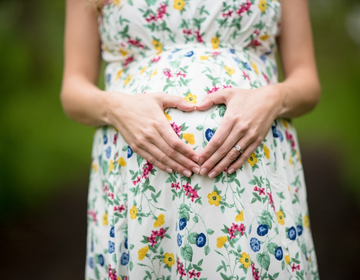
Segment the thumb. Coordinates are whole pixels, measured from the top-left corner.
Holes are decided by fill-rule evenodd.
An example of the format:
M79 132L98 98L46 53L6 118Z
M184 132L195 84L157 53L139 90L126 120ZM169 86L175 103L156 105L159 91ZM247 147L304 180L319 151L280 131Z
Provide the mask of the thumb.
M195 104L192 103L187 101L183 98L177 96L167 95L169 94L164 94L161 98L163 106L164 109L172 107L173 108L178 108L179 110L188 111L193 111L195 108Z
M202 101L202 102L197 105L196 104L196 109L199 110L206 110L215 104L226 104L227 99L226 98L227 92L222 90L219 90L219 91L208 94Z

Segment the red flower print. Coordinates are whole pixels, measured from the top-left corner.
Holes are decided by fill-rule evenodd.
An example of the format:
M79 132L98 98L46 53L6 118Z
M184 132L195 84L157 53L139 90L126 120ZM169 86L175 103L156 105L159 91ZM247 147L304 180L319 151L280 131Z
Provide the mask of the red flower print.
M228 10L228 11L229 12L225 13L222 14L223 18L227 17L231 17L233 12L232 10Z
M187 36L192 35L192 30L190 29L186 30L188 29L183 29L183 34L186 34Z
M158 57L152 59L151 62L151 63L155 63L159 61L161 57L162 56L158 56Z
M171 126L177 135L180 136L181 128L181 126L177 126L175 123L175 122L169 124L171 125Z
M144 49L144 45L139 42L138 40L128 39L127 43L135 47L138 47Z
M201 30L197 30L196 32L195 30L196 36L196 38L199 43L203 43L204 42L201 36L200 31Z
M164 70L164 75L169 79L174 76L171 74L171 70L167 68Z
M171 184L171 188L175 188L177 190L181 189L180 188L180 184L178 181L177 183L173 183Z

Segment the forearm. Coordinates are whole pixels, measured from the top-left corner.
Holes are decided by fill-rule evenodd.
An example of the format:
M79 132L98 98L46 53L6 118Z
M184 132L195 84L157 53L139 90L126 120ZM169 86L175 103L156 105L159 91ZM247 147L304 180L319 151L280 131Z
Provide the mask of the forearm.
M111 124L108 117L109 107L109 99L113 93L106 92L101 90L96 86L81 76L69 76L64 79L61 95L61 101L64 112L70 118L78 122L86 125L95 126L106 125Z
M300 67L290 75L283 82L270 86L274 88L273 94L276 101L276 116L278 117L291 118L298 117L312 110L317 104L320 97L321 89L317 75L312 68L304 67Z

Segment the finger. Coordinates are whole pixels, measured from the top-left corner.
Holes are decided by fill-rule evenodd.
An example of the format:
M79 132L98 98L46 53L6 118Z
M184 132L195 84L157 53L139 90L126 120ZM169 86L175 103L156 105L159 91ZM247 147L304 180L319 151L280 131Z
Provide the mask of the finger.
M215 104L226 104L227 102L228 95L232 93L231 92L229 89L224 89L226 90L220 90L207 95L200 103L196 105L196 109L199 110L206 110Z
M168 166L169 166L178 172L185 175L184 172L188 172L190 170L196 174L198 174L200 170L198 165L193 161L180 152L175 150L162 138L160 134L159 135L159 136L154 138L155 141L151 142L162 151L162 155L157 157L161 162ZM183 143L180 139L177 140L179 140ZM173 131L171 132L175 134Z
M164 109L167 108L173 107L183 111L193 111L195 108L195 104L188 102L183 98L166 94L161 94L160 96L162 104Z
M259 145L258 142L254 141L256 142L251 143L238 158L237 160L228 167L228 173L230 174L241 167L248 159L254 152Z
M246 137L241 138L240 141L235 142L235 143L230 149L227 154L223 157L222 158L209 173L209 178L214 178L230 165L232 163L237 160L238 157L242 155L239 151L238 152L234 146L236 143L245 151L246 147L250 146L253 141L252 138L248 137L244 136Z
M196 152L188 145L181 141L169 124L168 125L168 121L165 125L157 123L156 126L157 130L159 131L160 135L172 149L179 152L185 156L193 161L193 163L191 163L191 167L187 166L191 169L199 166L194 162L199 162L199 158Z
M233 128L234 124L234 122L229 119L226 114L221 122L221 124L205 148L200 152L199 157L199 164L201 165L206 162L221 145L225 142ZM238 139L234 139L234 143ZM206 172L203 173L206 174ZM209 170L208 168L207 171Z
M150 163L160 169L166 172L171 173L174 171L169 167L165 165L158 160L152 155L145 150L141 149L137 149L136 151L134 150L135 153L142 157Z

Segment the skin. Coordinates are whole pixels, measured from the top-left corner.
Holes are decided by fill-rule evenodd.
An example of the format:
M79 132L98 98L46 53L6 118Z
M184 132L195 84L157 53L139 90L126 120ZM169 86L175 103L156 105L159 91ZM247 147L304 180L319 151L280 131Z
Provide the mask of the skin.
M319 100L321 91L315 63L307 0L282 0L282 29L278 42L285 78L283 82L253 90L233 89L224 89L208 95L202 102L196 105L187 102L183 99L160 92L151 94L133 96L117 92L105 92L96 87L101 62L99 38L96 13L86 6L86 0L66 0L65 52L65 62L61 96L61 100L64 111L71 119L84 124L93 126L112 125L117 128L124 139L135 152L162 170L169 172L176 171L189 177L192 172L215 177L227 167L230 174L242 165L261 143L270 129L273 120L279 117L291 118L303 115L313 109ZM198 154L176 136L164 115L164 108L174 107L184 111L205 110L216 104L226 103L227 109L221 124L207 146ZM235 143L245 150L241 155L234 147Z

